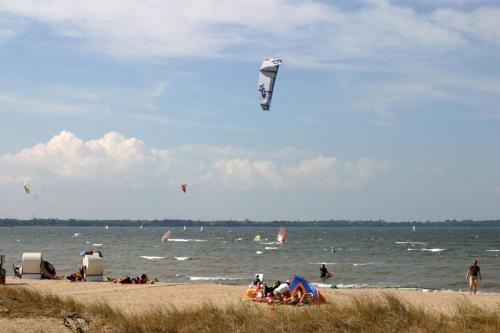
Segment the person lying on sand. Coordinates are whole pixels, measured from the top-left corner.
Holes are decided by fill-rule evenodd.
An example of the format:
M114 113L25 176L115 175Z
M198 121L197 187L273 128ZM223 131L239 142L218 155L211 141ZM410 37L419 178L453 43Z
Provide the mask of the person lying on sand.
M269 293L264 297L263 298L261 294L257 294L257 296L253 298L252 297L252 301L266 303L270 301L273 301L273 295L270 293Z
M152 284L159 281L157 279L153 279L151 282L146 274L143 274L139 277L132 278L129 276L121 276L117 278L113 281L114 283L127 284L148 284L148 283Z
M84 277L81 271L76 271L78 272L73 273L65 278L69 280L72 282L80 282L84 281Z

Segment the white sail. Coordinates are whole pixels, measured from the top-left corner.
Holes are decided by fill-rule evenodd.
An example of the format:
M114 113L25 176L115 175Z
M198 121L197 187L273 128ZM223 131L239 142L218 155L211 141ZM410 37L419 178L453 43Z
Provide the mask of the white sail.
M166 242L169 238L171 235L171 231L169 230L167 230L161 238L161 242Z
M286 234L286 230L284 226L282 226L277 236L277 241L279 244L283 244L285 241Z
M275 82L277 74L279 67L282 62L282 59L265 59L262 64L260 68L259 78L258 83L258 93L260 100L261 107L265 111L269 111L274 88Z

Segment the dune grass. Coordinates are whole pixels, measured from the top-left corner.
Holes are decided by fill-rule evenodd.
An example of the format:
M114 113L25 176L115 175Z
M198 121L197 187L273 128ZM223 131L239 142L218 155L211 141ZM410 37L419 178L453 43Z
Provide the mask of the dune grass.
M158 332L279 332L470 332L500 332L500 309L488 309L475 306L466 301L456 305L455 311L450 315L429 312L420 307L404 302L392 294L384 293L377 297L365 298L361 297L353 298L349 304L337 305L332 298L331 303L318 306L304 306L300 307L284 306L271 306L246 302L230 307L219 307L212 304L205 304L195 309L183 310L172 307L159 309L153 309L142 314L129 314L112 308L106 304L100 303L89 305L78 304L73 299L38 293L32 289L24 287L0 287L0 317L18 318L49 317L59 319L75 332L135 333Z

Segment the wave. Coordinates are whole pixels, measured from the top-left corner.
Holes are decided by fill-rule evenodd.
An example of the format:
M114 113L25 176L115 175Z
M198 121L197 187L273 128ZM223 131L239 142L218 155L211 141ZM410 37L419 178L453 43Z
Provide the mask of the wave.
M337 265L342 264L347 265L351 265L356 267L359 266L373 265L377 263L376 262L358 263L348 263L324 262L320 262L312 263L314 262L309 262L309 264L314 265Z
M240 241L244 239L242 238L239 238L235 239L235 241Z
M500 249L492 249L490 250L484 250L487 252L500 252Z
M338 284L335 286L339 289L355 289L364 288L368 288L371 286L367 284Z
M208 240L194 239L168 239L169 242L203 242Z
M334 286L333 288L344 289L358 289L375 288L379 289L380 288L394 289L403 290L414 290L429 291L433 291L430 289L426 289L420 288L416 286L401 286L397 285L389 286L382 285L360 284L337 284L317 283L312 283L316 286L320 288L331 288Z
M182 261L192 259L189 257L173 257L177 260Z
M394 243L399 244L406 244L421 245L425 245L428 243L424 242L420 242L406 241L397 241Z
M256 251L256 254L262 254L264 252L260 251Z
M139 257L144 259L151 260L155 260L164 259L167 257L155 256L141 256Z
M448 250L446 249L434 248L428 249L425 248L420 251L436 252L440 252Z
M190 277L188 278L192 281L214 281L218 280L229 281L246 280L249 278L231 277L224 277L218 276L216 277Z
M99 247L103 245L102 243L94 243L93 246L95 247Z
M331 288L332 284L318 283L314 283L315 286L319 288Z
M257 244L264 245L274 245L279 243L276 242L262 242Z
M277 247L265 247L265 250L276 250L279 248Z

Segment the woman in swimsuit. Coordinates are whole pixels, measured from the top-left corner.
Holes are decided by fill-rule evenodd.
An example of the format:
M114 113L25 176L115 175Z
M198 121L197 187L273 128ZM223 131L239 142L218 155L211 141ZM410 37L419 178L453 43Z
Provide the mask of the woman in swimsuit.
M469 290L470 294L474 293L475 294L477 290L477 287L478 279L481 280L481 275L477 260L475 260L471 266L469 268L467 272L466 277L469 281Z

